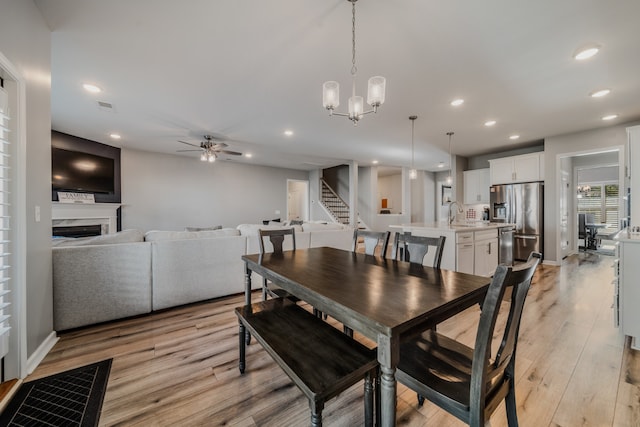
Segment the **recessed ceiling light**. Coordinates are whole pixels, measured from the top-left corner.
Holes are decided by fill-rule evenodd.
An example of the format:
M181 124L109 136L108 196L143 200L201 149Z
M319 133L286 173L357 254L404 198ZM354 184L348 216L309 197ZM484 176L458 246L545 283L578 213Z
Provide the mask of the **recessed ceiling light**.
M456 99L449 103L453 106L459 106L463 104L464 103L464 99Z
M515 134L508 137L510 138L508 139L515 140L519 139L520 135Z
M612 115L607 115L602 117L602 120L608 121L611 120L618 118L618 115L616 114L610 114Z
M378 160L374 160L373 159L372 164L377 164L380 162Z
M284 133L285 136L291 136L293 135L293 131L291 130L285 130Z
M248 158L252 158L252 154L250 153L246 153L244 156Z
M83 83L83 88L87 91L93 93L98 93L102 91L103 90L99 87L93 84L85 83L84 85Z
M573 58L577 60L584 60L592 57L598 53L600 49L600 46L596 45L589 45L583 47L579 49L574 53Z
M112 139L119 140L121 139L121 135L116 133L111 133L110 136Z
M440 161L442 162L439 162L438 167L439 168L443 168L444 166L444 162Z
M489 120L484 123L484 125L488 127L493 126L497 123L495 120Z
M604 97L604 96L608 95L611 91L610 89L602 89L590 93L589 95L594 98Z

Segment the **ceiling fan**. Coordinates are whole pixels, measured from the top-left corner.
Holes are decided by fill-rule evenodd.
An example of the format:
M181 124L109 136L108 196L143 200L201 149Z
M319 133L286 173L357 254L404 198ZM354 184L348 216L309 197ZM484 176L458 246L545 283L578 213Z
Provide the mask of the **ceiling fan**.
M179 140L178 142L198 148L196 149L177 150L177 152L183 152L200 151L201 153L200 159L203 161L213 162L217 159L218 155L223 154L239 156L243 153L224 149L229 146L226 143L218 141L211 135L204 135L204 139L199 145Z

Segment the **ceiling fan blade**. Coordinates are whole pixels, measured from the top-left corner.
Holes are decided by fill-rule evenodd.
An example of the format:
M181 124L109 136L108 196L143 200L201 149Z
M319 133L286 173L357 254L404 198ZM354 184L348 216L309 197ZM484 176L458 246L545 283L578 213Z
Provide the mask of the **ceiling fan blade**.
M198 145L191 143L179 140L178 141L178 142L188 145L193 146L199 148L201 148L200 145Z
M225 154L232 155L242 155L242 153L228 150L220 150L220 152Z
M176 150L176 152L194 152L198 151L199 152L204 150L200 149L194 150L189 149L191 150Z

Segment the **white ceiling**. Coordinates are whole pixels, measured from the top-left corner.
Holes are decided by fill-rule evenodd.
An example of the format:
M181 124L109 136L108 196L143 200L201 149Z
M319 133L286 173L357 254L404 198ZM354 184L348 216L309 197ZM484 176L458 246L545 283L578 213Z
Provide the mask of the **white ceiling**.
M335 79L341 83L341 112L345 108L351 85L351 3L345 0L35 0L52 31L52 125L55 130L116 146L168 153L187 148L176 140L198 143L205 133L225 137L231 150L254 154L252 158L235 157L233 161L302 169L336 165L351 159L369 165L374 159L387 166L409 166L411 158L411 124L408 116L415 114L415 167L435 171L439 162L448 163L447 131L454 131L452 153L469 156L539 143L546 137L640 119L640 0L444 1L405 0L387 1L360 0L356 5L357 93L366 97L366 81L373 74L387 77L386 101L377 114L366 115L355 128L347 118L329 117L321 104L322 82ZM590 60L579 62L571 58L575 50L592 42L602 46L601 52ZM605 86L613 91L608 97L593 100L587 94ZM81 88L84 82L96 83L104 91L94 96ZM456 109L448 103L459 96L466 101ZM99 108L97 101L112 103L112 112ZM602 115L618 113L617 120L602 122ZM499 121L492 129L482 125L489 118ZM108 137L113 131L123 135L118 143ZM522 135L515 144L507 136L516 133ZM283 136L285 128L295 131L292 137Z

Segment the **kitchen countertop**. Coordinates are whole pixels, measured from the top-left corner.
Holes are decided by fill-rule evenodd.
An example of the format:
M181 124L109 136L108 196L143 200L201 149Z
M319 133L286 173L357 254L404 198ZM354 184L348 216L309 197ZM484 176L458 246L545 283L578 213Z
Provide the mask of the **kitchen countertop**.
M442 231L458 232L490 230L491 229L495 229L507 226L512 226L515 224L478 221L473 222L469 222L448 224L447 222L414 223L395 225L390 225L389 228L400 228L404 230L413 229L435 230Z
M635 243L640 243L640 232L632 232L628 229L623 229L614 236L613 238L615 241Z

